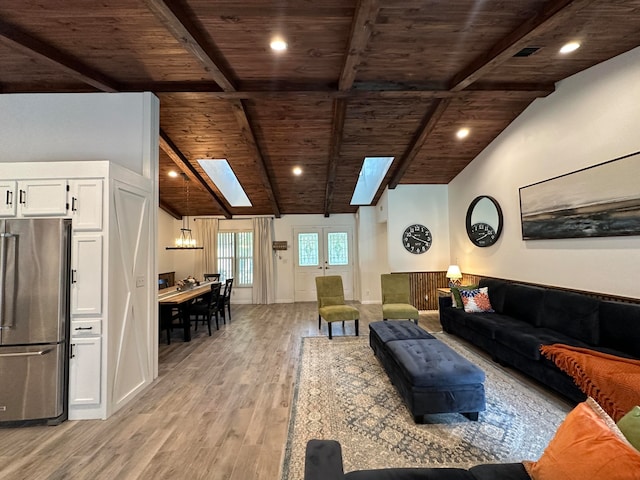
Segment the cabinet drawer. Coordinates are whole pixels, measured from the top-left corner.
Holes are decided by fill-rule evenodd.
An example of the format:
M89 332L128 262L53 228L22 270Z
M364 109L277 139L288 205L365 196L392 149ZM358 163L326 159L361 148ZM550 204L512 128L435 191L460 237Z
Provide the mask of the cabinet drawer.
M101 335L101 319L84 319L82 320L71 320L71 337L94 335Z

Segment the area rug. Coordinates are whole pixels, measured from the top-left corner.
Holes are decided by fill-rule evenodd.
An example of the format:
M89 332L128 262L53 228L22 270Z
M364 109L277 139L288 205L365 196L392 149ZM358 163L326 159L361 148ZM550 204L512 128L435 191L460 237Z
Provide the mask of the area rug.
M282 480L302 480L304 475L304 451L308 439L334 439L342 444L345 471L389 467L469 467L480 463L515 462L538 459L557 428L572 406L517 378L448 335L443 333L436 336L485 371L485 389L487 408L476 423L459 414L440 414L427 416L425 425L416 425L398 393L370 348L366 337L335 337L331 341L323 337L310 337L303 340L301 357L283 466Z

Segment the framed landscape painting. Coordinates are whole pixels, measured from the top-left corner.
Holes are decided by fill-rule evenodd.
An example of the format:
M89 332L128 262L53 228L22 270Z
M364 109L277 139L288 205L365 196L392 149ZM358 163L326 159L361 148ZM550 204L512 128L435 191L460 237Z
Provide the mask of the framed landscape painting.
M519 188L523 240L594 237L640 235L640 151L632 154L564 175L523 187Z

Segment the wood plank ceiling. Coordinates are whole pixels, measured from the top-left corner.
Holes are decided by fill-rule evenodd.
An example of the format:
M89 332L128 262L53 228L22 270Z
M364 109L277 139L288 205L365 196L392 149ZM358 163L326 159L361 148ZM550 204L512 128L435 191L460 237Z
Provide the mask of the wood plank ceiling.
M101 92L152 91L160 98L160 206L173 215L263 215L352 213L358 209L350 201L364 156L391 156L396 157L373 202L384 190L402 184L447 184L534 100L552 93L558 81L640 45L640 0L478 0L474 1L398 0L105 0L97 3L84 0L3 0L0 4L0 93ZM232 207L196 161L201 158L226 158L248 195L252 207ZM272 52L268 43L277 35L289 44L286 52ZM560 55L559 48L568 41L579 41L583 47L569 55ZM169 170L186 173L190 192L187 204L184 176L168 177ZM462 126L471 129L467 139L457 140L454 133ZM515 55L525 47L539 48L531 56ZM302 167L302 176L292 175L293 166Z

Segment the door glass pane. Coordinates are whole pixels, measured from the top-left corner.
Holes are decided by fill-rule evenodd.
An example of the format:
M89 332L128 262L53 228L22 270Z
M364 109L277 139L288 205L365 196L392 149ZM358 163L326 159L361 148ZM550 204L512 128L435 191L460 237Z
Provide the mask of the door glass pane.
M331 232L327 234L328 246L328 264L333 266L342 265L349 265L348 244L348 237L347 232Z
M315 266L319 265L319 235L316 233L300 233L298 236L298 262L299 266Z

